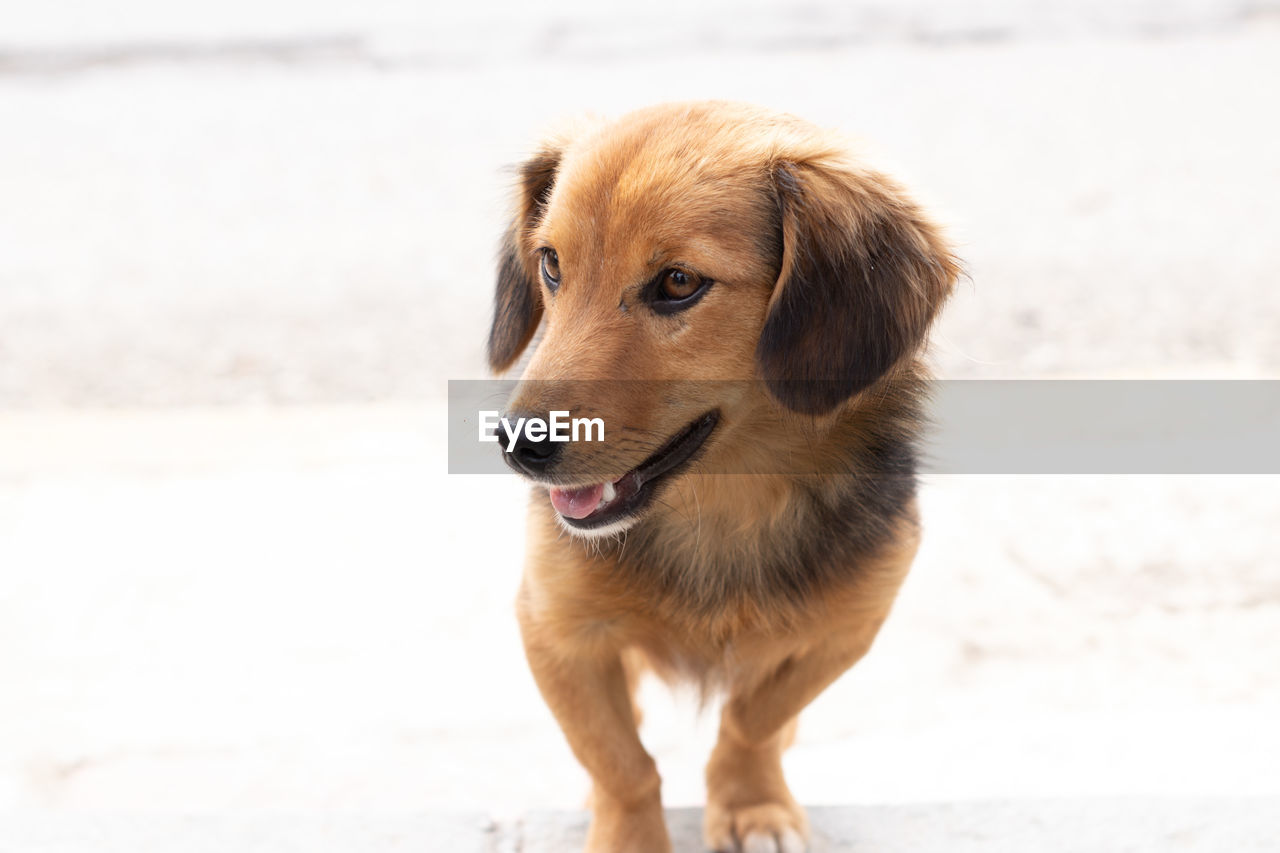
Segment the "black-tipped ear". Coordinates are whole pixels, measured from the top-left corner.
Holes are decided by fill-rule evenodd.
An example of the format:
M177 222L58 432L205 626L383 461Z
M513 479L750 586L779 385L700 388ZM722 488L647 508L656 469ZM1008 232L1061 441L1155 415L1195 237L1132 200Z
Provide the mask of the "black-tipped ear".
M541 293L525 242L527 232L536 226L542 215L562 156L558 150L544 149L521 165L519 169L520 181L513 219L500 248L493 317L487 347L489 366L496 373L505 371L521 354L533 336L542 317Z
M756 351L759 367L773 395L791 410L814 415L830 412L922 347L932 320L954 284L959 269L936 228L893 182L876 173L856 171L846 166L783 162L775 164L773 178L779 205L783 243L782 269Z

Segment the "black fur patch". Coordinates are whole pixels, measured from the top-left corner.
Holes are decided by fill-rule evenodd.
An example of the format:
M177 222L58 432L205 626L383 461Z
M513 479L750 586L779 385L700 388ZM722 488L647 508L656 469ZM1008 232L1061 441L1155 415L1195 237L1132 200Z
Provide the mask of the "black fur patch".
M529 277L519 257L515 236L509 233L500 252L492 323L487 344L487 352L490 365L495 372L504 370L519 357L533 335L541 318L542 308L536 285Z

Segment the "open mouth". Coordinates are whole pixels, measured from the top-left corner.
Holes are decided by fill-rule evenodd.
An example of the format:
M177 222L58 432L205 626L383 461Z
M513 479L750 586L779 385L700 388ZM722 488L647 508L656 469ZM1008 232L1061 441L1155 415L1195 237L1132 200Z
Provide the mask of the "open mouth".
M550 487L550 501L566 525L579 530L597 529L638 514L651 500L659 483L688 465L715 428L719 419L719 411L712 410L694 421L638 466L616 480L579 487Z

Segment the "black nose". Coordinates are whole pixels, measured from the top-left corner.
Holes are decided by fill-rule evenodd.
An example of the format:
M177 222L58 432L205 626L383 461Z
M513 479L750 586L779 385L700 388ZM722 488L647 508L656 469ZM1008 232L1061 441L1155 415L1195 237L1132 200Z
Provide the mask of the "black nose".
M507 413L504 417L513 425L517 423L519 418L524 417L524 424L511 444L509 452L503 452L508 465L518 472L535 477L545 475L556 463L561 455L562 443L551 441L545 431L536 439L530 437L530 431L525 427L533 416L519 413Z

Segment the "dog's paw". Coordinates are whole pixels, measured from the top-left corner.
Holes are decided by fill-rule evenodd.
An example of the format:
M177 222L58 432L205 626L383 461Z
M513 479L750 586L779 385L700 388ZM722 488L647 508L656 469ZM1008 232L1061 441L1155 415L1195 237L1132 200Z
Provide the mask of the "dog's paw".
M808 849L807 839L808 833L807 819L799 806L780 803L764 803L751 806L735 808L707 804L704 821L704 839L709 849L715 853L805 853Z

